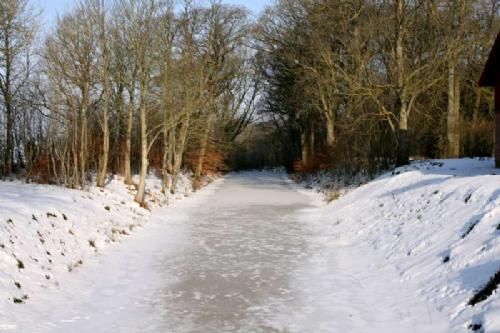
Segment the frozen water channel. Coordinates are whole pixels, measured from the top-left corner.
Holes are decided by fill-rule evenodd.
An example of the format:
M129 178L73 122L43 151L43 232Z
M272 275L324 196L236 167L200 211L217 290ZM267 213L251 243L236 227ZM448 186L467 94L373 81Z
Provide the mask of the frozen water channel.
M168 319L164 324L168 332L275 332L267 324L274 313L273 303L293 302L296 296L290 285L291 274L307 253L307 245L302 224L297 221L298 212L307 206L309 199L293 189L290 183L278 177L255 174L251 177L244 174L228 178L211 200L205 201L190 213L189 232L187 239L188 246L175 256L166 256L162 262L162 267L176 278L176 282L163 287L158 295L163 301L162 305Z
M235 174L201 192L194 197L156 211L152 218L154 224L88 265L56 295L40 295L37 305L26 304L16 319L25 332L193 332L207 333L238 332L286 332L287 323L276 323L276 314L284 309L293 309L298 301L297 291L292 286L293 274L309 255L308 230L300 218L302 209L312 208L314 198L301 192L284 175L257 172ZM34 318L28 322L23 322L23 318Z

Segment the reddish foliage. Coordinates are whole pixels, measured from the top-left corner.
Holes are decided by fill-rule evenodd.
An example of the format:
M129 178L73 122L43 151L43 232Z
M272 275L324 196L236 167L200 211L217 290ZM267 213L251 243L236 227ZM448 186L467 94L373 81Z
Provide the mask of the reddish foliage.
M295 161L293 168L296 173L303 174L312 173L320 170L333 168L336 165L335 150L334 148L329 148L325 147L320 150L316 152L310 159L307 164L304 164L302 160Z
M202 174L214 174L220 172L226 171L229 169L225 163L225 156L221 152L214 150L208 150L205 155L202 168ZM199 151L192 151L187 154L186 159L186 163L193 171L198 163L199 155Z
M53 176L51 172L50 160L48 154L42 154L37 156L28 173L27 178L34 182L44 184L48 184L53 183Z
M150 159L150 164L151 168L160 170L162 169L163 161L163 157L161 153L153 153Z
M225 158L222 153L221 153L217 151L208 151L206 154L203 165L202 172L205 174L211 174L222 171L227 171L227 167L225 163Z

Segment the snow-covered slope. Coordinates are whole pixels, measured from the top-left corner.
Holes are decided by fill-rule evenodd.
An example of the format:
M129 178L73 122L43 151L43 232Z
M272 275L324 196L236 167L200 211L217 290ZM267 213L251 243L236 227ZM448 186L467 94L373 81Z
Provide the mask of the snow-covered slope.
M310 267L305 268L307 278L302 277L304 293L315 296L316 306L308 310L309 319L326 315L328 307L339 307L337 312L346 316L343 327L346 331L395 332L406 322L410 332L458 332L500 332L500 291L473 306L468 305L474 295L492 280L500 269L500 170L494 169L492 160L461 159L420 162L396 170L350 192L333 203L306 217L317 230L318 255L311 259ZM340 324L338 318L332 318L332 325Z
M373 179L372 176L362 172L357 174L339 173L335 171L325 169L327 170L320 170L314 173L300 174L292 174L291 178L296 182L307 189L311 189L320 194L323 195L327 202L330 202L337 199L341 196Z
M95 253L104 251L106 247L125 238L136 229L147 223L151 211L140 207L134 202L135 188L131 186L125 186L122 179L115 177L103 189L92 187L87 191L72 190L55 186L28 184L16 181L10 182L0 182L0 315L8 304L32 302L42 290L57 286L66 279L85 262L88 257ZM191 192L191 179L186 175L182 175L179 180L177 194L164 196L161 192L161 180L154 176L147 177L147 207L151 209L187 195Z

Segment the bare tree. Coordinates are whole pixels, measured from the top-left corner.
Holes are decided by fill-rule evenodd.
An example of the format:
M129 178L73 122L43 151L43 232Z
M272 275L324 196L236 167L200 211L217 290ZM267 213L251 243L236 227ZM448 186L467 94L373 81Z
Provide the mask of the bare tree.
M111 57L108 44L108 38L107 14L104 0L94 0L91 4L94 18L98 31L98 42L101 60L103 93L102 114L103 142L102 153L100 161L99 171L97 177L97 186L104 187L108 166L110 140L109 119L109 113L111 89L110 76L110 67Z
M203 122L199 139L199 147L194 169L193 189L196 190L200 189L201 175L204 161L206 157L211 132L212 132L215 118L217 114L218 101L222 96L225 90L232 89L231 83L235 76L240 75L239 67L241 54L236 54L241 51L246 39L248 35L247 29L246 12L240 8L224 6L217 2L213 2L205 14L206 16L205 20L207 27L205 46L202 57L206 71L204 74L206 77L206 90L205 94L207 101L206 106L201 110L202 114Z
M130 28L130 41L137 66L137 72L139 84L139 102L141 149L141 159L140 176L135 201L141 204L145 204L145 184L148 167L148 153L149 149L147 121L147 100L155 50L154 49L157 36L156 25L161 9L161 1L153 0L148 1L122 0L121 2L123 13L129 22Z
M162 96L160 97L161 103L161 107L163 114L163 127L162 131L163 135L162 173L162 192L166 193L169 186L169 172L173 166L170 165L172 148L175 143L170 140L172 140L171 131L172 123L175 119L173 107L174 71L172 67L174 62L173 55L174 40L177 32L177 27L173 10L173 4L169 1L167 10L160 20L160 36L163 41L160 53L160 82Z
M71 148L66 150L66 153L72 155L72 166L66 169L72 169L71 186L86 187L88 164L88 118L91 105L92 91L95 81L96 42L89 8L84 3L80 3L74 12L66 15L59 19L54 33L47 38L44 54L47 74L60 94L64 97L63 106L57 105L51 109L55 114L63 112L64 121L68 122L68 133L72 133Z
M3 156L3 165L4 173L12 173L15 162L15 123L16 106L20 104L22 97L20 94L24 92L25 85L29 83L29 78L31 69L31 65L30 61L31 57L33 40L36 32L36 16L29 6L27 0L4 0L0 5L0 92L2 99L2 104L5 115L5 148Z

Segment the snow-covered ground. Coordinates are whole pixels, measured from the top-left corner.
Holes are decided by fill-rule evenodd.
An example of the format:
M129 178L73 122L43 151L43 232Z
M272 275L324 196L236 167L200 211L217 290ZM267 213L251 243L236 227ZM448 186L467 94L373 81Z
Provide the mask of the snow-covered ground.
M92 258L55 292L44 293L31 302L23 304L9 304L9 316L2 318L3 327L18 332L131 332L219 333L230 332L275 332L275 310L286 304L295 304L297 293L290 286L294 271L310 255L306 225L301 222L299 213L302 208L311 208L316 197L301 193L298 187L281 172L253 172L226 176L192 196L173 205L153 210L148 227L131 234L128 241L113 247L106 253Z
M315 252L310 264L298 272L297 286L311 302L299 315L307 322L311 320L327 323L322 332L471 332L500 332L500 294L496 293L474 306L467 305L471 299L500 269L500 171L493 168L492 160L463 159L421 162L396 170L350 192L333 203L317 210L305 217L316 231Z
M44 186L2 183L0 187L1 241L5 247L0 249L1 278L0 329L18 332L92 332L259 333L414 332L419 333L500 332L500 299L497 292L472 307L467 302L500 270L500 177L491 160L464 159L420 162L384 175L356 189L352 189L331 204L320 203L321 196L301 189L280 172L250 172L230 175L185 200L148 212L131 204L131 193L114 189L112 182L103 193L96 189L88 193ZM141 224L148 219L148 226L128 236L130 224ZM114 238L129 238L115 246L107 246ZM14 297L25 304L14 303Z
M147 177L147 205L149 210L142 208L133 201L135 190L134 186L126 186L121 178L116 177L110 180L103 189L91 186L87 192L46 185L26 184L18 181L0 182L0 331L9 327L9 317L25 303L38 302L38 296L46 290L57 290L59 286L69 279L97 253L105 252L110 244L119 242L147 222L153 209L190 194L191 190L191 182L188 175L181 175L177 195L162 195L161 190L161 180L154 176Z

